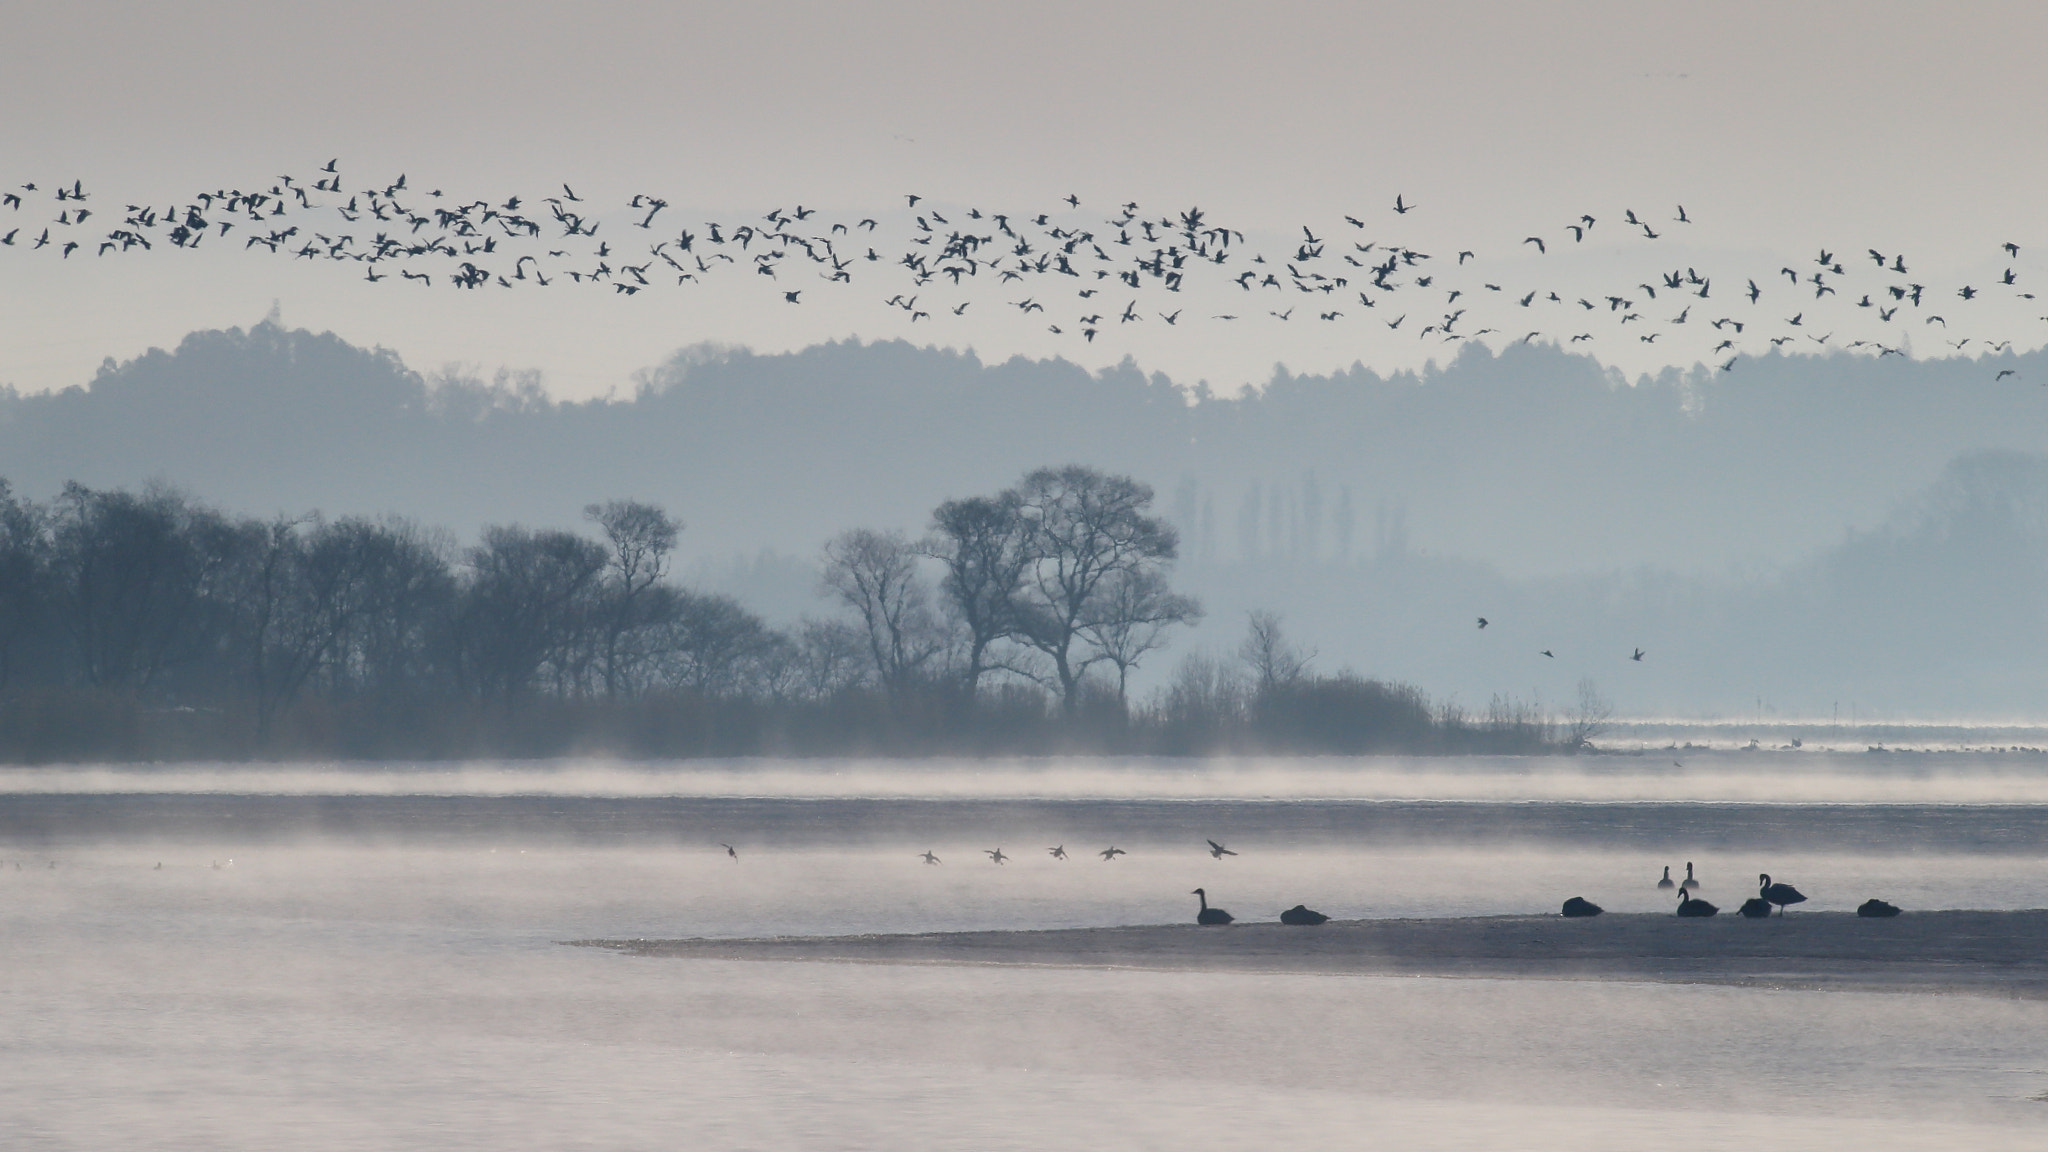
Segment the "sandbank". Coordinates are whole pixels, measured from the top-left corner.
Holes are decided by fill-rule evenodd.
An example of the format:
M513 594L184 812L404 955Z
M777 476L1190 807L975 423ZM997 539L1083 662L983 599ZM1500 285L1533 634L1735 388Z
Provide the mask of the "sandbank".
M1794 912L1755 922L1726 913L1711 919L1681 919L1667 914L1613 914L1571 921L1555 915L1334 921L1312 929L1254 922L1209 929L1187 924L1036 930L727 939L595 939L562 942L642 957L928 965L987 965L1360 975L1651 981L1779 988L1938 992L2048 999L2048 911L1909 911L1895 919L1865 919L1849 912Z

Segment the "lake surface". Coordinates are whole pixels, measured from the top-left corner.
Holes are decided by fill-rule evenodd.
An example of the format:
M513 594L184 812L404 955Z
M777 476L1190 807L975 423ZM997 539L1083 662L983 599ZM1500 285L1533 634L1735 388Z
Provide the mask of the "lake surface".
M1550 912L1569 894L1632 912L1669 907L1654 879L1692 860L1710 898L1732 908L1767 870L1834 910L1876 895L1910 908L2030 908L2048 903L2048 772L2029 758L1728 757L1678 767L1508 760L1167 763L594 765L18 770L0 780L0 1143L11 1148L975 1148L1242 1146L1433 1148L1806 1148L1843 1139L1868 1148L2040 1148L2048 1133L2047 1004L1952 995L1795 992L1658 984L659 960L558 946L583 937L810 934L1163 923L1191 919L1196 886L1246 920L1304 901L1338 918ZM1208 838L1240 853L1212 859Z

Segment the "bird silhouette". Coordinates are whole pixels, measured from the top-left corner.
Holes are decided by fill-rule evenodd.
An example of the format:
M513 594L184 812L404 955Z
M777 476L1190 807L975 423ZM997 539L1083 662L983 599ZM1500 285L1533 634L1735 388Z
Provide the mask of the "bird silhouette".
M1232 923L1234 916L1220 908L1211 908L1207 903L1205 890L1200 887L1190 892L1200 898L1200 908L1197 918L1197 924L1203 926L1220 926Z
M999 865L1005 864L1009 858L999 848L995 850L984 850L984 854L989 856L992 862Z
M1304 904L1299 904L1282 912L1279 917L1281 924L1293 926L1318 926L1327 922L1330 917L1317 911L1309 909Z
M1561 911L1561 915L1566 918L1587 918L1600 915L1604 910L1600 906L1582 898L1575 896L1564 902Z
M1880 899L1872 898L1857 907L1857 916L1865 918L1888 918L1897 917L1900 913L1900 909L1896 906Z
M936 865L941 863L940 859L931 850L927 850L919 855L926 865Z
M1063 845L1059 845L1048 849L1047 851L1052 858L1063 861L1069 859L1068 855L1065 851Z
M730 858L736 862L738 859L736 849L731 845L721 843L721 847L723 847Z
M1804 902L1808 899L1794 887L1788 884L1773 882L1769 874L1759 874L1759 897L1778 908L1778 914L1782 916L1786 907L1792 904Z
M1694 877L1694 865L1690 862L1686 863L1686 878L1679 886L1686 891L1698 890L1701 886L1700 882Z
M1670 875L1670 866L1664 866L1662 878L1657 882L1656 887L1661 890L1669 890L1675 888L1675 883Z
M1116 856L1128 854L1125 850L1112 846L1098 853L1098 855L1106 862L1112 862Z
M1640 662L1644 659L1645 651L1639 648L1635 649L1631 658L1633 661Z
M1238 853L1228 849L1221 844L1213 840L1207 840L1212 858L1219 859L1226 855L1234 856Z
M1738 914L1746 918L1755 919L1766 918L1770 916L1772 911L1770 903L1762 898L1753 896L1746 899L1738 910Z
M1692 918L1711 917L1718 914L1718 907L1702 899L1695 899L1687 892L1681 889L1679 895L1680 900L1675 913L1680 917Z

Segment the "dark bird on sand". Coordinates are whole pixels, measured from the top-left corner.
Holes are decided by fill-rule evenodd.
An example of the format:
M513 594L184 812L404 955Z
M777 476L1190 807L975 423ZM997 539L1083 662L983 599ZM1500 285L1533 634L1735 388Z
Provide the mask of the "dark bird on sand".
M1604 911L1601 907L1581 897L1574 896L1563 903L1561 915L1566 918L1584 918L1598 916Z
M1676 916L1689 918L1710 917L1717 915L1719 910L1717 906L1704 900L1692 898L1688 892L1681 890L1679 903L1676 910Z
M1770 904L1778 906L1780 916L1786 906L1807 901L1806 897L1790 884L1774 883L1768 874L1760 874L1759 885L1759 896Z
M1675 884L1670 875L1670 866L1664 866L1662 878L1657 882L1656 887L1661 890L1669 890L1674 888Z
M1749 897L1739 908L1739 914L1746 918L1765 918L1771 916L1771 905L1760 897Z
M1203 926L1220 926L1230 924L1234 918L1226 911L1220 908L1212 908L1207 905L1205 889L1199 888L1192 891L1200 900L1200 908L1197 918L1197 924Z
M1857 907L1857 916L1867 918L1886 918L1895 917L1900 914L1900 909L1896 906L1880 899L1872 898Z
M1219 859L1227 855L1233 856L1238 854L1213 840L1206 840L1213 858Z
M1317 926L1326 923L1330 917L1317 911L1308 909L1305 905L1299 904L1281 913L1279 919L1284 925L1301 926Z

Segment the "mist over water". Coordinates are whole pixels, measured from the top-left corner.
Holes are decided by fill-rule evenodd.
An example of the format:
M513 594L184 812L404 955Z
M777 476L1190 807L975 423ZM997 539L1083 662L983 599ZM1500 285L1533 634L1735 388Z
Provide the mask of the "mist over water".
M1933 994L1817 993L1660 984L640 959L557 944L566 939L1020 929L1188 922L1196 885L1248 922L1303 901L1338 918L1552 913L1565 895L1586 895L1614 911L1665 911L1657 873L1692 860L1710 898L1732 908L1763 869L1801 885L1812 909L1843 910L1875 894L1908 908L2034 908L2048 878L2025 766L1958 761L1911 773L1842 759L1818 774L1814 802L1761 804L1784 765L1687 767L1650 803L1657 772L1581 770L1544 762L1272 762L1211 768L995 764L945 789L936 770L883 763L445 768L93 770L82 788L16 773L0 806L0 1037L12 1074L0 1082L0 1141L21 1148L536 1148L711 1144L758 1148L1154 1147L1196 1140L1384 1148L1565 1147L2034 1147L2048 1117L2048 1009L2034 1002ZM1242 855L1213 860L1201 841L1213 836ZM1106 864L1094 854L1113 842L1131 853Z

